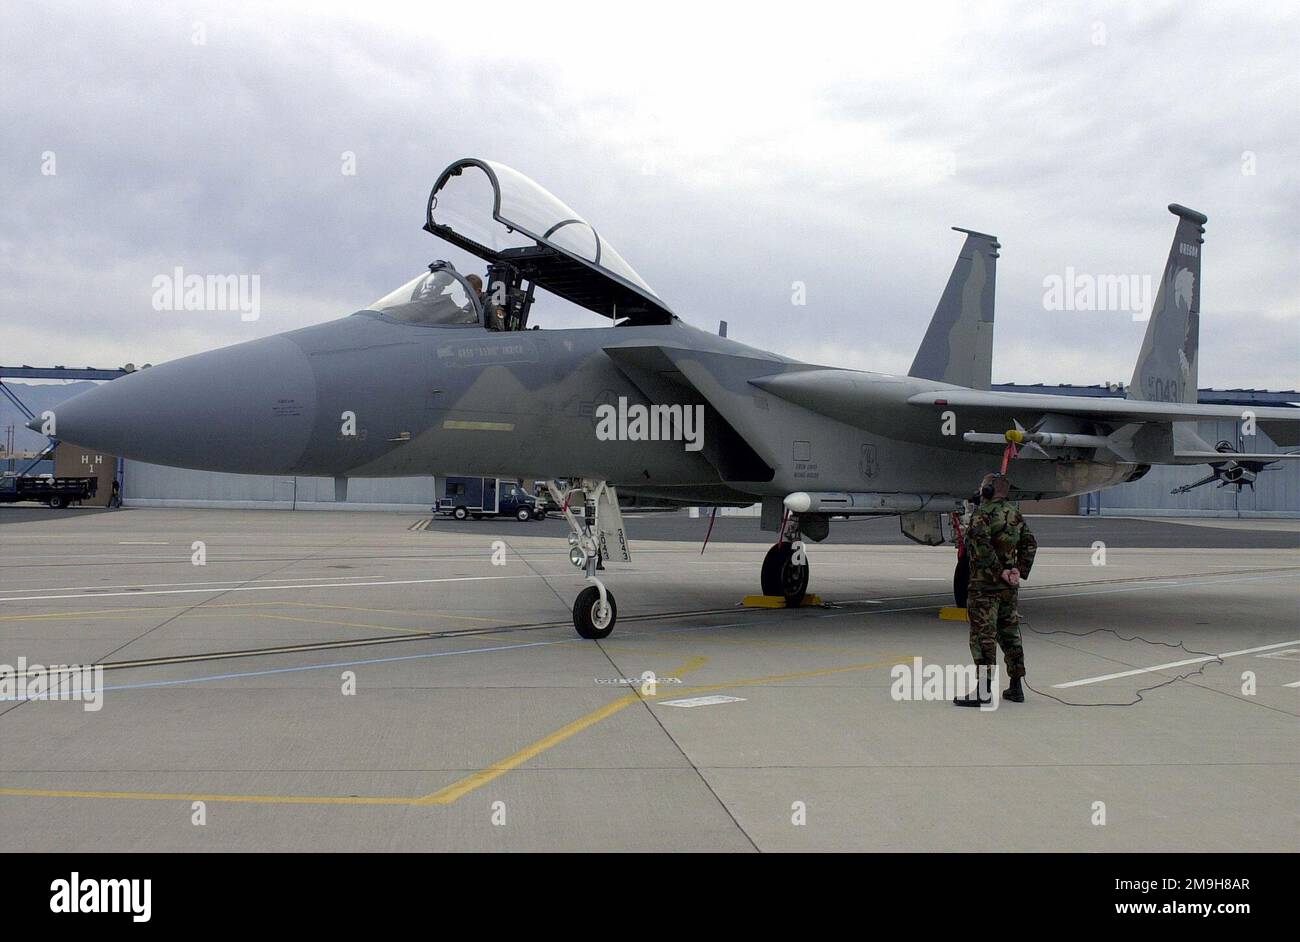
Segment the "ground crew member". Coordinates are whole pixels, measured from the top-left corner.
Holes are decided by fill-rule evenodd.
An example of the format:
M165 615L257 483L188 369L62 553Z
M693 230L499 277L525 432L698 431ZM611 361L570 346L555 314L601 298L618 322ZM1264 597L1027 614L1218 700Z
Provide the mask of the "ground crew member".
M1025 671L1017 608L1019 581L1028 577L1037 549L1037 543L1018 509L1006 499L1011 487L1005 475L996 472L985 476L980 487L981 504L973 511L967 534L967 557L970 567L970 581L967 604L970 628L969 643L979 679L975 693L953 699L956 705L975 707L991 701L991 675L996 664L997 646L1001 647L1010 682L1002 697L1013 702L1023 702L1022 678Z

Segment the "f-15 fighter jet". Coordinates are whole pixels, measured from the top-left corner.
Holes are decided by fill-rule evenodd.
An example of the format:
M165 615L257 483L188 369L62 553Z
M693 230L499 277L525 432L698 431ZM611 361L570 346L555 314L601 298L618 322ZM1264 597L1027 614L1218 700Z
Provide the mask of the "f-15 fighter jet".
M1284 447L1300 443L1300 410L1203 405L1196 401L1199 305L1205 215L1175 204L1176 231L1126 399L996 392L990 389L997 239L966 229L964 244L908 376L809 365L690 326L642 279L592 224L525 175L494 161L462 158L441 172L428 199L425 230L486 262L486 280L438 260L398 289L348 317L139 370L70 400L57 409L54 437L141 461L228 473L330 475L345 496L347 478L428 474L503 475L549 479L572 531L570 557L591 582L574 601L574 626L584 638L606 637L618 618L614 596L597 573L598 562L631 559L618 504L762 506L760 526L778 534L760 570L762 591L796 605L806 596L810 569L803 541L825 539L833 516L899 515L904 532L921 543L942 543L944 517L960 510L975 481L1005 459L1015 500L1073 496L1140 478L1153 464L1210 465L1218 479L1297 455L1219 451L1196 436L1197 419L1246 419ZM528 323L537 291L552 294L612 320L614 328L540 330Z

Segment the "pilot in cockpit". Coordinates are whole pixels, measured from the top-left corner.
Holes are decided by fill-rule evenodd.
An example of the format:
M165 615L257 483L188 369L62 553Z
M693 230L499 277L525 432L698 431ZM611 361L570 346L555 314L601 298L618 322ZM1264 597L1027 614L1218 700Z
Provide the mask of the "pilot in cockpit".
M434 270L377 302L373 307L398 320L416 324L437 324L454 322L464 305L454 296L458 286L454 276L443 270Z
M490 292L484 292L482 279L476 274L470 274L466 276L466 280L479 297L484 314L485 325L487 329L495 331L506 331L508 328L506 320L506 310L503 306L494 302Z

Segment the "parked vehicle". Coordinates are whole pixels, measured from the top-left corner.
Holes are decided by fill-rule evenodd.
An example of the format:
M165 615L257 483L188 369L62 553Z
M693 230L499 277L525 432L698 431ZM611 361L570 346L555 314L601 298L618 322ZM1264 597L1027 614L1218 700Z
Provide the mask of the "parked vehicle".
M533 495L539 508L545 513L559 513L562 508L552 497L546 483L541 481L533 482Z
M0 503L33 502L45 503L52 508L59 509L78 503L96 494L98 479L94 477L67 477L6 475L0 479Z
M444 479L443 496L439 498L435 512L461 520L471 517L479 519L485 516L512 516L521 522L546 517L546 508L534 497L520 487L518 481L476 476L449 476Z

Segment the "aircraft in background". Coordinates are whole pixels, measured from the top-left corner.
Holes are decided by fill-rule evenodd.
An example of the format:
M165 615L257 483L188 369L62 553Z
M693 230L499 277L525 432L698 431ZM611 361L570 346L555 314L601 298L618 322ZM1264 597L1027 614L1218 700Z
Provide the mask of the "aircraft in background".
M497 162L463 158L441 172L428 199L425 229L487 263L484 289L443 260L361 311L341 319L181 359L128 375L67 401L56 409L54 437L123 457L177 467L254 474L332 475L343 499L348 478L449 473L572 481L551 487L571 530L571 559L592 582L574 600L574 625L583 638L605 638L618 618L615 598L595 572L600 560L631 560L618 504L762 506L760 526L779 535L760 568L762 591L798 605L808 589L810 567L803 540L825 540L833 516L897 515L907 536L932 546L944 543L943 516L959 511L981 476L1018 448L1007 469L1014 500L1079 495L1140 478L1155 464L1211 465L1211 480L1232 483L1288 455L1217 451L1196 435L1197 419L1241 419L1283 446L1300 445L1300 410L1198 404L1196 400L1203 214L1171 204L1178 224L1126 399L991 391L996 238L964 229L965 241L908 376L809 365L692 327L680 319L591 224L528 177ZM541 330L528 324L538 288L610 319L614 328ZM954 587L962 594L960 561Z

